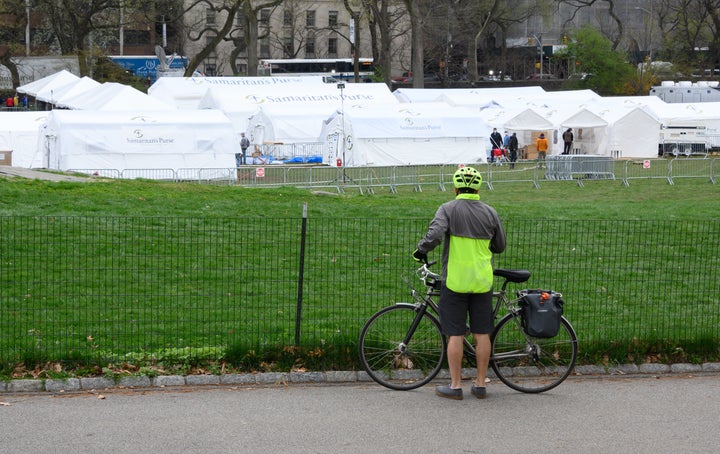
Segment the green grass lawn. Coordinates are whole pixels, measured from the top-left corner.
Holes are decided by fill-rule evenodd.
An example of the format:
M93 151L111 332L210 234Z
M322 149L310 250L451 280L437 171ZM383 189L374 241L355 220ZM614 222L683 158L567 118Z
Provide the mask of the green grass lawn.
M130 363L151 362L164 355L167 361L184 361L183 355L216 359L230 357L236 365L256 370L273 361L286 368L297 364L294 350L300 217L307 202L309 223L303 302L301 346L306 348L302 361L306 368L356 366L353 349L360 326L375 310L394 301L407 300L407 291L399 277L413 267L409 255L439 205L453 197L452 192L425 188L421 193L402 186L396 195L380 188L371 196L349 190L340 196L293 188L255 188L134 181L100 181L68 183L0 179L0 230L3 267L15 273L2 275L0 353L3 361L86 360L90 353ZM566 313L578 329L585 361L643 361L651 352L667 359L679 345L656 333L659 326L674 339L690 339L681 348L700 351L683 358L695 361L719 356L716 281L718 262L717 228L720 210L720 187L699 179L678 179L673 186L659 179L634 181L628 188L616 181L587 181L582 188L572 181L544 182L538 190L529 183L503 183L481 193L481 199L496 207L508 230L509 250L498 258L499 267L525 267L534 271L530 285L551 286L566 294Z

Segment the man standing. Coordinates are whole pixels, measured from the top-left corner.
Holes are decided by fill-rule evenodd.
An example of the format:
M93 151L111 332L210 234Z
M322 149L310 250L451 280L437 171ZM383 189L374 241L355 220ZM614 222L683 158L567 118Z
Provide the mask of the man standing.
M513 132L509 139L508 150L510 163L510 168L514 168L515 164L514 164L517 160L517 154L519 146L517 136L515 132Z
M498 132L496 128L494 128L490 136L491 147L491 151L490 155L491 157L491 161L494 161L494 149L503 149L503 139L502 135Z
M572 128L568 128L563 134L564 148L562 155L567 155L571 152L574 139L574 134L573 136Z
M493 330L492 299L493 270L492 254L503 252L506 246L505 232L495 209L479 200L479 190L482 184L482 177L476 169L469 167L462 167L453 176L456 198L440 206L424 237L419 243L412 257L417 261L427 261L427 253L444 241L442 256L442 285L439 302L439 313L442 333L448 337L447 354L451 380L450 385L436 386L436 394L441 397L459 400L463 398L461 383L462 376L463 340L466 333L468 314L470 322L470 331L473 335L476 345L477 374L470 393L481 400L486 397L485 381L491 348L490 335Z
M490 136L490 140L492 148L493 149L498 148L502 148L503 146L503 139L502 135L498 132L496 128L493 128L493 130Z
M249 139L246 137L244 132L242 132L241 137L240 144L242 153L238 156L236 154L236 163L238 167L241 165L245 165L246 163L247 150L250 145Z
M544 133L541 133L536 141L536 147L538 154L538 160L542 161L546 161L546 155L549 148L549 143L547 138L546 138Z

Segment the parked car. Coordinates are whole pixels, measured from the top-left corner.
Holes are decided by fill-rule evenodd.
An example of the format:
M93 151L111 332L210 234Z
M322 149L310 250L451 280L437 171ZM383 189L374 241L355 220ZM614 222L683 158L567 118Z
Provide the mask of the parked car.
M553 74L545 73L541 74L537 73L531 75L526 78L526 80L541 80L558 79L556 78L558 77Z
M412 72L404 72L402 76L396 76L391 78L392 84L412 84L413 80ZM423 79L425 83L439 82L440 78L436 74L432 73L425 73Z

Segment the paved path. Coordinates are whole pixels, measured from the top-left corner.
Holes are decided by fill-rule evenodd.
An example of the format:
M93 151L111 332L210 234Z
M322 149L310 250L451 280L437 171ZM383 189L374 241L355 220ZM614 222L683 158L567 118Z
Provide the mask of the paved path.
M496 382L489 387L489 398L481 401L467 395L464 401L452 401L435 397L432 385L410 392L391 391L371 383L180 387L160 389L89 391L70 393L0 394L0 452L67 453L261 453L278 452L301 453L468 453L472 452L535 453L711 453L720 450L720 374L674 374L665 376L572 378L556 389L541 395L520 394Z
M19 177L23 178L53 181L64 181L81 182L92 181L91 178L65 174L55 171L41 171L18 167L4 166L0 166L0 177Z

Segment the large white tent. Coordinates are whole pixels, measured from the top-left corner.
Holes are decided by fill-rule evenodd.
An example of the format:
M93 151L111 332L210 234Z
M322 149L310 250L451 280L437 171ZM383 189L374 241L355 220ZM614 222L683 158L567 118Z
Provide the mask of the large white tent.
M0 152L11 152L12 167L41 168L46 167L47 163L43 159L42 153L38 151L38 147L41 128L44 124L49 111L29 111L25 112L0 112Z
M361 83L357 84L346 84L344 89L340 90L333 84L312 85L306 86L299 90L297 86L292 87L258 87L216 88L208 91L200 106L220 109L232 120L237 133L248 132L248 136L253 144L261 145L266 142L298 143L317 141L323 121L335 111L358 105L398 105L397 101L384 83Z
M58 72L32 82L21 86L17 88L17 92L26 94L31 96L36 97L40 91L48 91L59 88L80 78L67 70L62 70Z
M222 112L215 110L206 110L190 112L177 110L163 111L92 111L54 110L49 114L42 134L45 144L44 149L49 168L61 170L76 169L115 169L121 171L127 169L160 169L235 168L235 154L240 153L239 144L234 135L231 123Z
M324 162L334 166L339 158L347 166L377 166L467 163L486 162L490 129L478 114L468 109L449 106L444 103L423 103L411 104L402 103L395 105L376 105L352 106L329 117L320 136L325 144Z
M172 105L180 109L193 109L201 108L200 103L207 91L212 87L239 88L266 88L266 90L279 89L286 86L324 85L323 78L319 76L311 77L160 77L148 90L149 95L167 104Z

